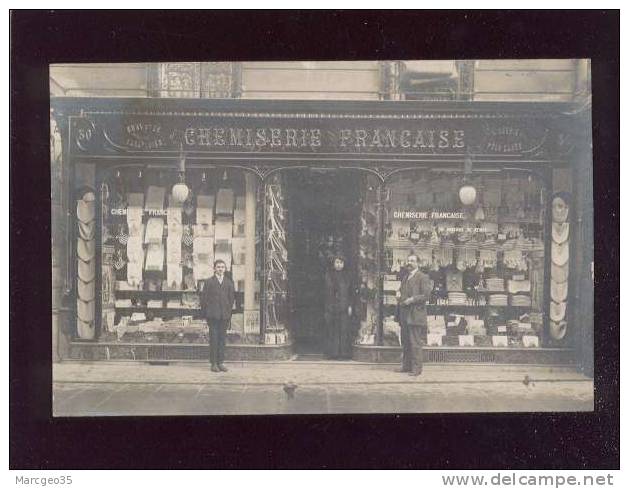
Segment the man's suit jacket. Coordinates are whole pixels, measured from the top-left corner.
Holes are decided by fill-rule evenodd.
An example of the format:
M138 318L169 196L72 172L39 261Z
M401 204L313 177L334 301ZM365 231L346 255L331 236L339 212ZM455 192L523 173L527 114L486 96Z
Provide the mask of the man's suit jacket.
M228 277L224 275L222 285L218 280L215 275L204 281L202 290L200 294L200 301L204 317L208 320L225 320L230 321L234 302L235 291L233 282Z
M410 278L404 279L401 285L400 292L400 318L403 324L426 326L427 322L426 303L428 302L433 286L432 282L428 276L419 270ZM408 298L412 300L411 304L406 306L401 303Z

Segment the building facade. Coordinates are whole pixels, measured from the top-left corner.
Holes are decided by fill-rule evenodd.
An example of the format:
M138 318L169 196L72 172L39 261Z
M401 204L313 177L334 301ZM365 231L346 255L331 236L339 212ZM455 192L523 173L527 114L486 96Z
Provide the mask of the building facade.
M592 168L589 69L588 60L188 63L114 65L58 65L51 67L51 156L53 215L53 345L55 358L162 360L206 358L208 337L198 304L197 282L211 275L213 260L224 259L237 290L228 342L228 359L288 359L295 352L320 352L323 327L323 277L333 255L343 253L356 286L354 359L372 361L396 361L400 353L396 298L406 257L414 253L433 281L426 335L428 361L570 364L591 374L593 342Z

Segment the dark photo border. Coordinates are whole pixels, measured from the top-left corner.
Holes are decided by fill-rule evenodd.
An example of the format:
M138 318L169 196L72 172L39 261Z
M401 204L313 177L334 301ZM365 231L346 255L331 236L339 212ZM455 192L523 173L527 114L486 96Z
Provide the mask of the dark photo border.
M619 469L620 340L619 331L619 11L56 11L11 11L10 126L10 469L334 468L501 469ZM468 58L592 58L595 225L595 243L595 411L591 413L356 415L52 418L51 380L51 296L49 110L48 64L52 63L256 60L463 59Z

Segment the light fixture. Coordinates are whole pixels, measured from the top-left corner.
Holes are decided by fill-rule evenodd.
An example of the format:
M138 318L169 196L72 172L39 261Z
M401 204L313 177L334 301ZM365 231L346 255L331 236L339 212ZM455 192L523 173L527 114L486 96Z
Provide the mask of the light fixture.
M464 161L464 169L463 182L459 189L459 197L462 204L466 206L469 206L475 203L477 195L476 188L468 182L468 178L472 173L472 160L471 155L467 154Z
M172 189L172 195L174 200L178 203L183 203L188 197L189 193L189 189L185 182L185 157L180 149L180 155L178 165L178 174L179 182L174 185Z

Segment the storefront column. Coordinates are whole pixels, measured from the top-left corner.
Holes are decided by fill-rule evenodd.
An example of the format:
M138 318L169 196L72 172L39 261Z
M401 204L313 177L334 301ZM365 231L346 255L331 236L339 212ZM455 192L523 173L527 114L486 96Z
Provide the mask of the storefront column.
M261 268L260 287L260 305L259 309L260 313L260 335L259 344L265 344L266 325L266 313L267 299L266 292L267 270L267 249L266 244L268 228L267 217L267 212L268 204L267 200L268 190L268 183L263 180L262 187L262 205L261 214L262 230L261 249L261 255L262 263L260 264Z
M69 291L70 287L69 276L69 245L68 236L70 211L69 210L70 186L67 158L67 119L54 111L50 120L51 164L51 223L52 295L51 299L52 311L52 362L58 362L67 356L68 346L70 339L70 324Z
M385 225L385 218L384 207L386 187L385 183L380 180L378 189L377 216L378 221L377 232L377 258L378 282L377 286L378 316L378 320L376 334L376 344L383 347L384 341L383 318L383 286L384 274L383 270L384 258L384 247L385 235L384 231Z
M260 332L260 312L255 303L256 238L256 191L257 185L256 178L253 174L245 173L245 266L244 289L244 332Z
M591 126L590 117L583 115L573 123L581 129L582 134L577 134L576 143L573 153L574 196L576 213L575 252L575 308L574 313L578 334L576 338L576 348L579 362L583 371L586 375L593 376L593 351L594 347L593 336L594 321L593 314L593 295L594 291L593 276L593 170L592 165Z

